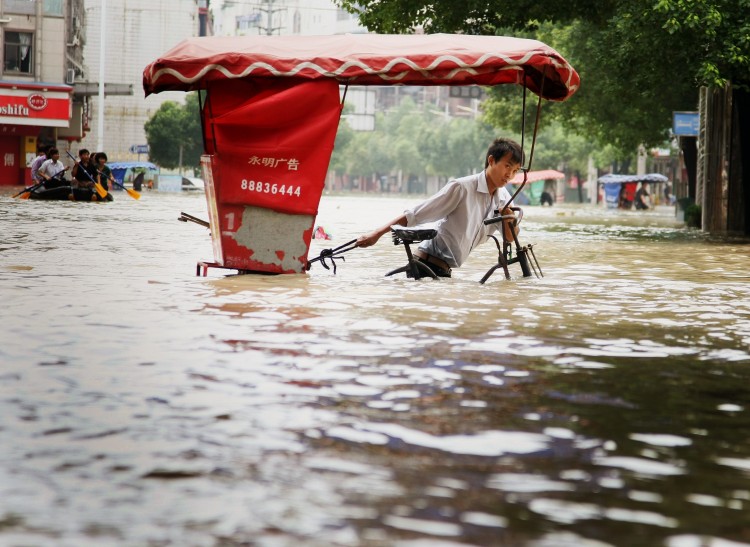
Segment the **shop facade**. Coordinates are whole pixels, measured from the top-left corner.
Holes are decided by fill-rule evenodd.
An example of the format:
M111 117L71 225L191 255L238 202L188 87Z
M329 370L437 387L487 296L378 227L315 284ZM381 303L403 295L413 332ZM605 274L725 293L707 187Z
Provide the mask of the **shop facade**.
M83 64L85 13L83 0L1 0L0 5L0 37L3 46L0 52L0 185L21 185L30 182L30 165L35 156L38 145L63 147L69 142L83 138L86 126L87 98L75 93L75 83L85 76Z
M72 118L72 86L61 84L54 84L0 81L0 185L14 185L27 184L30 180L30 166L35 156L38 144L56 145L58 137L58 128L68 129Z

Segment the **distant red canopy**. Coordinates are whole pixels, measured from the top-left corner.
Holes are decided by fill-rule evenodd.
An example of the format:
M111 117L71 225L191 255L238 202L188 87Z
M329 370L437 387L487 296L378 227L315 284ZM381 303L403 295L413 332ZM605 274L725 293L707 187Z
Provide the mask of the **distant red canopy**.
M563 57L552 48L539 41L509 37L442 34L422 35L349 34L326 36L281 36L203 37L184 40L144 69L143 86L146 95L171 90L189 91L206 88L209 83L223 80L283 78L301 81L321 79L335 79L342 84L359 85L478 85L519 84L549 100L564 101L577 90L580 82L578 74Z
M554 170L542 170L538 171L529 171L527 174L527 182L533 182L541 180L560 179L565 177L564 173ZM519 184L523 182L524 178L524 173L519 171L510 182L512 184Z

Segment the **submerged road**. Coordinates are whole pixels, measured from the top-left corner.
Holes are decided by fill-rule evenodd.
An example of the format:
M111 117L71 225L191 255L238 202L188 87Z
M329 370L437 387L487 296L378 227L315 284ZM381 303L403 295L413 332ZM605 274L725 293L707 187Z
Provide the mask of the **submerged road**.
M109 204L23 202L0 196L1 253L0 410L0 545L79 546L332 546L482 546L750 545L750 246L740 241L718 241L676 224L672 209L628 213L584 206L526 207L521 241L533 244L546 277L506 281L498 272L483 286L477 282L496 261L495 246L485 245L450 280L418 281L382 275L403 263L405 254L385 236L372 250L351 250L334 274L315 263L308 275L232 277L212 268L206 278L194 276L196 261L213 258L207 228L176 221L181 211L207 219L204 196L150 193L135 202L122 192ZM345 242L395 216L413 199L323 196L318 221L335 239L313 242L311 256Z

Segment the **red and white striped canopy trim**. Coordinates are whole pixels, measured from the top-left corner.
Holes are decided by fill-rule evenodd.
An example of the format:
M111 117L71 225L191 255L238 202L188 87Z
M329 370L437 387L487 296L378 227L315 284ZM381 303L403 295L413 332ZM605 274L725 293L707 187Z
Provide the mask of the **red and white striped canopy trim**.
M552 48L539 41L506 37L438 34L430 35L394 35L358 34L325 36L281 36L207 37L186 39L146 67L143 74L143 85L146 95L169 90L188 91L205 88L212 82L235 79L286 78L300 81L329 78L351 85L483 85L520 84L539 94L543 79L542 97L559 101L565 100L577 90L580 82L578 74L563 57Z

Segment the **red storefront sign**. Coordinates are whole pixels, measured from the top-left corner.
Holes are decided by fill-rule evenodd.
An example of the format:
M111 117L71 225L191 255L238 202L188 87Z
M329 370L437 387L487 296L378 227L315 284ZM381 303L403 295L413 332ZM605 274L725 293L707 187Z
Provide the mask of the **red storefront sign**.
M71 96L72 88L68 86L46 86L35 84L26 84L2 82L0 86L0 124L26 125L60 127L68 127L71 116Z

